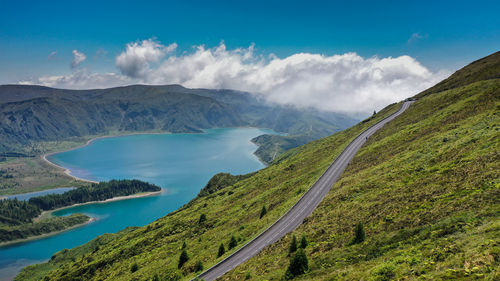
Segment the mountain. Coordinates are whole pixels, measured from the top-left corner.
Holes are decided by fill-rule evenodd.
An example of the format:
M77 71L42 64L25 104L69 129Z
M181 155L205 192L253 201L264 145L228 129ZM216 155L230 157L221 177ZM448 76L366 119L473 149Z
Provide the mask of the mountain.
M305 236L308 241L305 253L309 261L309 270L295 280L317 280L466 279L498 280L500 264L500 153L500 115L500 79L490 78L462 83L460 76L452 75L448 81L457 81L454 87L445 90L431 89L400 116L382 128L366 142L339 180L313 214L296 230L224 276L221 280L283 280L291 258L289 247L292 236ZM79 247L57 253L46 263L27 267L17 276L17 280L182 280L194 279L201 264L206 269L226 257L272 224L296 202L350 142L361 132L398 109L401 103L390 105L373 116L348 129L290 150L278 157L266 168L245 177L217 175L198 197L182 208L144 227L128 228L115 234L105 234ZM477 63L461 69L474 77ZM229 245L238 245L218 257L221 242L227 250ZM179 267L179 259L184 248L189 259ZM354 239L357 225L365 233Z
M270 128L293 137L297 135L305 135L310 139L316 139L345 128L355 123L354 119L338 114L317 112L313 110L304 110L268 104L249 93L227 90L188 89L178 85L156 86L137 85L98 90L64 90L38 86L4 85L0 87L0 152L18 152L32 154L38 153L31 149L33 143L46 141L63 140L72 138L114 133L161 131L176 133L197 133L209 128L247 126L253 126ZM305 143L298 141L297 145Z

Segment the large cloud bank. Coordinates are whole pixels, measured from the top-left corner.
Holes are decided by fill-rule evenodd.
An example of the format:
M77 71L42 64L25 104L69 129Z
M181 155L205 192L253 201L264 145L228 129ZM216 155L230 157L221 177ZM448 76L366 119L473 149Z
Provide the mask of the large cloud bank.
M364 114L381 108L390 103L401 100L433 85L447 76L448 72L433 73L412 57L407 56L380 58L376 57L364 58L354 53L330 56L320 54L298 53L281 59L271 54L267 57L255 54L253 45L248 48L228 50L223 42L215 48L208 48L198 45L193 52L176 55L175 51L177 47L176 43L166 46L151 39L127 44L126 49L116 57L115 62L120 73L91 73L85 69L80 69L69 75L63 76L42 77L29 83L65 88L95 88L116 86L136 83L153 84L180 84L186 87L197 88L226 88L252 92L274 103L316 108L321 110L354 114Z

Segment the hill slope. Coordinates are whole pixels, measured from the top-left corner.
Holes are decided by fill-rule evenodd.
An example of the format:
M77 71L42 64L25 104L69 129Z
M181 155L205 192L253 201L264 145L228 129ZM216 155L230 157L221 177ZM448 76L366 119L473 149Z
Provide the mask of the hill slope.
M489 79L422 97L403 114L376 133L365 145L316 211L293 233L299 237L303 234L310 240L306 251L311 270L297 279L319 280L344 279L372 279L381 280L415 278L439 279L471 277L497 279L500 264L499 175L500 168L499 139L500 79ZM398 109L395 103L354 127L286 152L268 167L240 180L227 179L211 193L201 196L179 210L143 228L131 228L116 234L102 236L83 246L56 254L48 263L28 267L19 274L17 280L35 280L47 276L52 280L149 280L157 277L161 280L189 279L195 276L199 261L207 269L270 225L298 200L305 191L352 139L369 126ZM288 262L289 235L223 277L228 280L238 279L275 280L283 278ZM351 245L354 228L360 221L364 224L366 239L362 243ZM238 245L217 258L220 243L227 248L233 235ZM182 267L177 268L184 241L189 259ZM262 216L263 206L268 212Z

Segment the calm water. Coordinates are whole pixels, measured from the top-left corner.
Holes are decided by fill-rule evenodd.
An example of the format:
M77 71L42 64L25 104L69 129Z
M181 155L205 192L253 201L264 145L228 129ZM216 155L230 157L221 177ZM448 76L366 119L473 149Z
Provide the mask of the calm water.
M75 207L59 211L55 215L67 215L73 213L83 213L99 219L85 226L50 237L7 247L0 248L0 279L10 279L23 266L45 260L51 257L55 252L80 245L104 233L116 232L128 226L143 226L175 210L192 199L214 174L221 172L229 172L233 174L243 174L265 167L253 154L257 147L250 142L252 138L265 133L274 133L270 130L251 128L210 129L204 134L137 135L96 140L89 146L53 155L48 160L70 169L75 176L99 181L112 179L135 178L157 184L166 190L161 195L113 202L102 204L94 204Z

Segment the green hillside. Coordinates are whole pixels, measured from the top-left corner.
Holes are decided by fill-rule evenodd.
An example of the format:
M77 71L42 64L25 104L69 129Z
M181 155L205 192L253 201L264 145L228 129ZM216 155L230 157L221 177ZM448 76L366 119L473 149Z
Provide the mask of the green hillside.
M423 96L402 115L377 132L359 152L344 174L315 212L293 233L298 237L305 235L309 243L305 250L310 266L309 271L295 279L320 280L463 279L470 278L495 280L499 278L500 254L500 185L499 181L500 165L500 79L490 79ZM47 263L27 267L17 276L17 280L157 280L187 280L196 276L201 264L205 269L213 265L258 234L286 212L315 181L349 142L365 129L398 109L401 104L394 104L349 129L285 152L268 167L247 177L236 179L223 174L216 177L201 195L184 207L144 227L127 229L116 234L104 235L80 247L59 252ZM291 233L222 278L229 280L279 280L283 278L290 259L288 251ZM366 235L362 243L352 244L355 226L363 223ZM190 259L179 267L179 257L184 249ZM230 243L232 236L238 244L230 250ZM218 258L221 242L226 251Z

